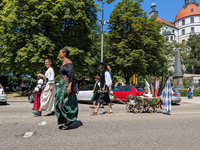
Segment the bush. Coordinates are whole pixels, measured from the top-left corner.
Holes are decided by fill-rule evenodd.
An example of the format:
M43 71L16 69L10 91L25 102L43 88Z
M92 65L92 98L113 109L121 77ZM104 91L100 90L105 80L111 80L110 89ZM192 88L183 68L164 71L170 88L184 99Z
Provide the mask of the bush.
M60 75L57 75L54 80L56 82L54 83L59 83L60 81Z
M30 78L26 78L12 77L8 77L7 81L8 87L12 90L10 91L15 91L16 87L16 86L20 86L24 81L24 83L28 82L29 84L29 90L33 90L35 87L37 83L37 80L35 79Z
M187 89L180 89L178 90L181 95L182 96L187 97L188 96L188 92ZM197 89L193 90L193 96L200 96L200 90L198 89L199 90L195 90Z
M183 84L185 88L188 88L189 84L189 81L185 78L183 78Z

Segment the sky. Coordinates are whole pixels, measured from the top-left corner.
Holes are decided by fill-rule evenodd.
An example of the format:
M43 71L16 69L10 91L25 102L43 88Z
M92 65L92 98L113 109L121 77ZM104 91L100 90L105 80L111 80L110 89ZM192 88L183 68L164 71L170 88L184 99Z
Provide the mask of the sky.
M182 9L185 2L185 0L154 0L154 1L156 4L156 10L158 11L158 15L159 17L169 21L175 22L175 18L179 11ZM104 6L104 21L109 20L109 16L111 13L113 9L118 2L123 1L121 0L116 0L110 4L105 3ZM146 11L147 13L148 17L151 10L151 5L153 2L153 0L144 0L143 4L142 2L142 7L145 13ZM95 1L99 6L99 8L102 8L102 2L95 0ZM102 18L102 12L98 12L97 15L99 20L100 19ZM104 25L104 31L107 30L107 25ZM197 3L200 3L200 0L196 0Z

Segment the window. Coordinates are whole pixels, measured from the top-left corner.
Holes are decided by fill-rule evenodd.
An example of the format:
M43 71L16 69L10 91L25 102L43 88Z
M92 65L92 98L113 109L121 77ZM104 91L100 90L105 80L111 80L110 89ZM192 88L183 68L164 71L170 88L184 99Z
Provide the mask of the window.
M185 35L185 29L182 30L182 35Z
M194 23L194 17L191 17L191 23Z
M182 44L185 44L185 40L182 40Z
M191 33L194 33L194 27L191 28Z
M173 36L172 37L171 35L170 40L173 41Z
M185 25L185 20L182 20L182 25Z
M193 12L193 8L192 7L191 12Z

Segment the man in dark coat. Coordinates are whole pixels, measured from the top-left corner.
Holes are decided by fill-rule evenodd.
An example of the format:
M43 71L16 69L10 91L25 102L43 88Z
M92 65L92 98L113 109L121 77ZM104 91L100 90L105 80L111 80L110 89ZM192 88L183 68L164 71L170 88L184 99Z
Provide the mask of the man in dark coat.
M111 105L110 96L109 98L109 93L111 90L112 82L110 74L107 68L107 64L105 62L101 62L100 61L99 66L101 70L100 83L100 95L98 100L97 101L98 104L96 109L90 112L94 113L92 114L97 114L99 107L100 109L100 104L104 102L106 102L107 103L109 108L109 112L107 112L107 114L111 114L113 113Z

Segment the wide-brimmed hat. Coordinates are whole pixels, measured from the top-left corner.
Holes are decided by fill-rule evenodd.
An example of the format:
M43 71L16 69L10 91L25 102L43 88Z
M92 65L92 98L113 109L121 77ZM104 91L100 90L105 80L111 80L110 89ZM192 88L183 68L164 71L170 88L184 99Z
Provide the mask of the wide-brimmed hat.
M44 79L44 75L42 73L38 73L37 76L39 76Z
M107 68L107 64L104 62L100 62L99 65L105 65Z
M98 76L94 76L94 78L96 78L100 79L100 77Z

